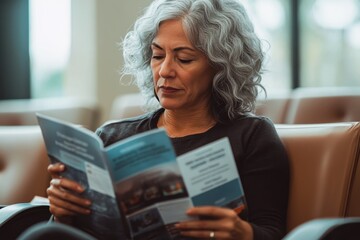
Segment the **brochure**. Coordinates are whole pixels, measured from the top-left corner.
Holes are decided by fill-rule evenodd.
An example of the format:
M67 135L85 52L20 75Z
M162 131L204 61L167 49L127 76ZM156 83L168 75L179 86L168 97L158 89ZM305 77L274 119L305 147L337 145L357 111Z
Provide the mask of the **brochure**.
M152 130L129 137L104 148L102 141L94 132L80 126L40 114L36 114L42 131L49 158L52 163L61 162L67 167L62 176L80 183L86 190L80 195L92 201L91 214L77 217L76 222L81 227L106 238L147 240L154 239L183 239L174 226L177 222L192 219L184 213L192 206L212 205L231 208L239 212L245 205L245 199L243 190L229 142L227 138L220 139L177 157L174 150L170 139L162 128Z

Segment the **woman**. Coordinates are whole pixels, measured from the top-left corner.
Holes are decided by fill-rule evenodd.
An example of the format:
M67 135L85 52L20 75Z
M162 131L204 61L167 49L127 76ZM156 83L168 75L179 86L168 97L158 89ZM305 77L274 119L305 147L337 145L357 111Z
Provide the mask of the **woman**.
M225 136L229 138L243 186L247 202L247 212L239 216L233 210L211 206L195 207L188 210L187 215L198 216L200 220L180 222L176 225L183 236L197 238L236 239L280 239L285 235L288 188L288 162L286 154L272 123L269 119L253 115L254 106L260 85L263 56L260 43L245 10L238 0L154 0L143 16L137 20L132 31L128 33L123 43L125 65L123 73L133 75L143 94L150 100L156 98L161 107L142 116L106 124L96 131L106 146L137 133L156 128L163 127L171 139L177 154L179 155ZM74 181L58 177L65 168L61 165L49 165L49 172L54 177L48 190L50 210L57 221L71 223L71 217L80 214L90 214L89 201L69 192L81 193L82 187Z

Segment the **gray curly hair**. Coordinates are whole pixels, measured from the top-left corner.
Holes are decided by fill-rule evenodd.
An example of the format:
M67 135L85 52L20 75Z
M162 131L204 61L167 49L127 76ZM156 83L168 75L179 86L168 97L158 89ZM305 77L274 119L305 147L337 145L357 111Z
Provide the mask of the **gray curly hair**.
M181 19L186 34L193 45L207 56L211 64L217 71L213 79L212 98L212 112L219 121L237 118L245 113L254 111L259 87L265 90L261 83L262 65L264 58L260 40L254 32L254 28L244 8L239 0L155 0L151 4L136 22L132 30L127 34L122 43L123 53L125 63L121 74L133 76L136 83L143 94L149 101L155 97L152 73L150 63L152 55L151 44L157 33L161 22L172 19Z

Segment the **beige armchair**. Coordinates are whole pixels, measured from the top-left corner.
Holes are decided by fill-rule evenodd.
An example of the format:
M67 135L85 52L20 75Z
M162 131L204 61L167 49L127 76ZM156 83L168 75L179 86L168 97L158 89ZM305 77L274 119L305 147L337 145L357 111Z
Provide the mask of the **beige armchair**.
M305 124L297 125L277 125L276 128L284 144L290 159L290 177L291 175L288 215L288 231L293 230L297 226L310 220L323 218L346 217L360 217L360 123L356 122L352 123Z
M290 159L290 171L291 175L288 214L287 240L333 239L335 238L322 238L323 234L327 233L338 226L343 226L340 236L351 234L356 236L360 236L360 185L360 122L348 122L344 123L312 124L290 125L275 125ZM1 214L6 208L0 209L0 236L16 236L35 223L31 214L43 213L44 208L32 207L35 211L25 213L11 214L9 218L22 222L22 228L15 225L7 219L1 220ZM48 214L41 218L36 221L47 220ZM356 239L356 238L341 238L334 239ZM33 181L29 185L34 186ZM1 185L4 180L0 179Z
M98 103L91 101L75 98L45 98L43 99L26 99L4 100L0 100L0 125L8 126L23 125L37 125L36 113L40 113L81 125L89 129L94 130L98 127L98 122L100 114Z
M4 205L22 202L29 202L36 195L46 197L46 189L49 183L50 178L47 172L48 160L41 132L39 126L0 126L0 205Z
M318 89L312 88L301 88L294 90L286 113L285 123L292 124L326 123L337 122L360 121L360 88L346 87L340 87L336 88L322 88Z

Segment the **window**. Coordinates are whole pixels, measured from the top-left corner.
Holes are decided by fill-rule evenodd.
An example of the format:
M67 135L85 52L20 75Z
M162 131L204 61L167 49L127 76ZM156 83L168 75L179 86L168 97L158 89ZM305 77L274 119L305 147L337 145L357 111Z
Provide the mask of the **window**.
M246 1L241 1L244 5L251 19L254 24L255 30L263 43L263 48L265 52L265 61L264 68L265 71L263 75L262 83L267 91L268 95L273 95L289 91L291 87L291 52L288 50L291 48L290 19L289 20L290 4L288 0L248 0Z
M301 66L300 70L301 86L308 87L356 86L360 86L359 76L360 76L360 36L360 5L359 1L353 0L302 0L300 7L300 46Z
M265 71L262 82L269 95L276 95L280 93L287 92L293 87L360 86L360 82L357 78L360 74L360 43L360 2L356 0L296 0L292 1L284 0L239 0L245 5L257 33L262 40L266 55L265 64ZM61 96L65 95L64 88L71 43L71 0L29 0L30 10L30 51L31 73L32 98ZM96 57L91 51L96 52L93 36L96 30L91 30L87 42L91 42L85 52L83 48L79 49L78 45L87 45L86 41L78 43L72 47L78 54ZM100 15L98 20L92 15L86 16L84 21L74 20L82 33L92 23L95 27L98 21L108 20ZM95 80L96 75L92 72L82 78L88 80L92 76ZM298 17L298 30L294 27L294 19ZM80 66L72 64L72 69L78 70ZM102 2L96 1L96 7L101 6ZM90 65L96 64L93 60ZM130 11L130 15L136 14ZM95 21L90 24L89 21Z
M30 18L30 43L31 95L33 98L52 97L62 96L63 92L64 77L66 73L66 67L70 52L71 32L71 0L29 0Z

